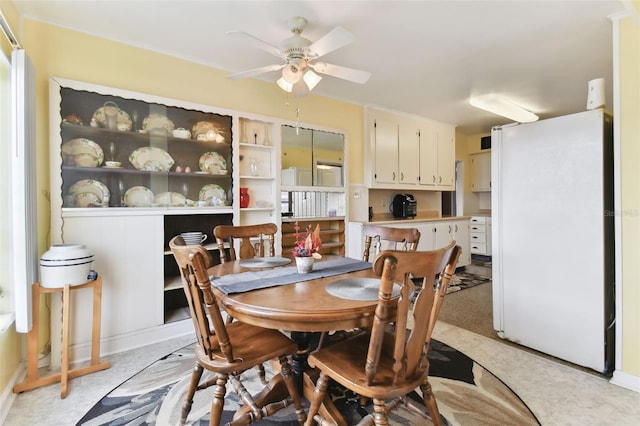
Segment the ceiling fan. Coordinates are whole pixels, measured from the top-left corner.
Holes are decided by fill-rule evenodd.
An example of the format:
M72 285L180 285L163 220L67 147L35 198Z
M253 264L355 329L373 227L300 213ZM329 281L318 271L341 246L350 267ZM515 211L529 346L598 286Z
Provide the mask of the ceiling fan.
M233 74L227 77L232 80L256 76L263 73L282 70L282 77L276 82L283 90L293 93L295 97L301 97L307 95L319 82L322 78L319 74L326 75L362 84L366 83L371 76L369 72L322 62L316 62L317 59L356 40L352 33L339 26L335 28L314 43L301 35L307 23L307 19L300 17L295 17L290 20L292 36L286 39L277 47L243 31L230 31L226 33L250 42L257 47L282 59L284 63L265 66Z

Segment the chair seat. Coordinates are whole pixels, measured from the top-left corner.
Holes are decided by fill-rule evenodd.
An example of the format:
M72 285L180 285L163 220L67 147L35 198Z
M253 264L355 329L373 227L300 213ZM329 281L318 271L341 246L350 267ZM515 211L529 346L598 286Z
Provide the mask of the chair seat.
M392 358L388 355L388 351L382 350L377 368L377 372L374 383L366 385L365 373L366 355L370 340L370 333L363 333L331 345L325 349L320 350L311 354L308 360L309 365L322 371L340 384L365 397L372 398L390 399L407 394L419 386L424 380L428 371L413 378L408 378L399 386L393 384L393 372L390 366L394 364Z
M205 368L224 373L239 372L243 371L284 354L296 353L298 349L297 344L278 331L259 327L239 322L235 322L226 326L236 362L229 363L221 353L216 334L209 337L213 351L220 355L210 359L198 342L195 352L198 360Z

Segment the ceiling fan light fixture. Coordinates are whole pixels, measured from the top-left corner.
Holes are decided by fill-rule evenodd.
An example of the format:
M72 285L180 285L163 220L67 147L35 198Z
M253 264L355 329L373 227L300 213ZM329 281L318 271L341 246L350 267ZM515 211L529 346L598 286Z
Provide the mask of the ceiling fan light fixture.
M289 93L291 93L293 90L293 84L286 81L284 77L282 77L277 80L277 85L283 90Z
M307 86L309 90L311 92L322 79L322 77L314 72L310 69L308 69L305 73L303 77L303 79Z
M282 71L282 78L292 85L296 83L300 80L301 75L300 68L295 65L291 64L287 64Z
M469 98L469 104L475 107L510 119L520 123L525 123L537 121L539 117L535 114L523 108L504 97L494 94L490 94Z

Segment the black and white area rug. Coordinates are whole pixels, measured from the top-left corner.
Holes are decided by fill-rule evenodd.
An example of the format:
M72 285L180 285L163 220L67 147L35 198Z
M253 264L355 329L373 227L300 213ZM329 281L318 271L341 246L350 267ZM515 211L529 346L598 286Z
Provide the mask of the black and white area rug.
M523 401L507 386L490 372L464 354L440 342L433 340L429 357L431 363L430 380L446 425L539 425L538 420ZM194 345L189 345L162 358L141 371L114 389L100 401L79 421L78 425L151 425L166 426L179 424L180 413L194 364ZM331 389L332 398L349 425L356 424L372 407L360 407L358 397L337 385ZM209 425L209 411L213 390L208 389L196 392L193 407L188 418L188 424L199 426ZM396 409L390 420L390 425L431 425L430 421L404 408ZM295 416L288 406L275 416L254 424L261 425L296 426ZM229 385L226 396L222 424L231 419L239 404L239 399ZM260 387L255 369L243 373L247 389L254 394ZM421 401L420 389L414 392L413 397ZM270 365L266 365L268 376L274 372L270 370ZM208 374L205 370L204 381Z

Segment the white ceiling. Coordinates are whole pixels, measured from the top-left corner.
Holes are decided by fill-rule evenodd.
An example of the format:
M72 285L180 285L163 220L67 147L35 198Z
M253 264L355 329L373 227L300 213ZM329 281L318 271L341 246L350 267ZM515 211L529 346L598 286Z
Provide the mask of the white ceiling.
M371 80L361 85L326 76L313 91L319 94L360 104L373 104L457 125L460 131L471 134L489 132L492 125L506 124L509 120L472 108L467 101L471 95L493 92L506 95L519 104L545 118L581 111L586 108L588 80L602 77L606 79L607 110L612 108L612 23L608 16L626 10L624 2L608 0L534 1L509 0L479 1L327 1L109 0L40 1L13 0L21 15L204 64L233 73L280 62L273 56L225 33L231 30L242 30L276 46L290 35L288 20L295 16L305 17L309 22L303 35L314 42L339 24L354 34L356 41L323 57L322 61L372 72ZM260 78L274 83L280 72L271 72Z

